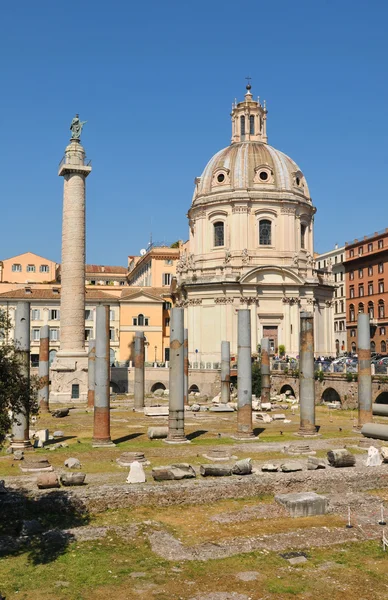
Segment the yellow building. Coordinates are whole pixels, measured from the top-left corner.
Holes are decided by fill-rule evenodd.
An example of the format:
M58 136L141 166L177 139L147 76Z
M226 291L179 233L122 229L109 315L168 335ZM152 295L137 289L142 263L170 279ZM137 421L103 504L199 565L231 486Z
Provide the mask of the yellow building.
M171 301L169 288L138 287L131 287L122 292L120 299L120 362L134 361L134 340L136 331L144 331L145 337L145 362L151 363L169 361L169 355L170 315Z

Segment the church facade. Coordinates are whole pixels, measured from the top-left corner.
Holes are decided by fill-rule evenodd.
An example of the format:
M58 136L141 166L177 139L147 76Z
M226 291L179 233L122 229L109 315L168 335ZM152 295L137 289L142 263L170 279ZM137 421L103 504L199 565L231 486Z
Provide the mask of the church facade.
M267 108L252 97L250 84L243 101L232 105L232 139L230 145L213 156L200 177L196 178L192 203L188 212L190 235L188 247L177 265L177 304L185 307L186 325L189 330L189 359L193 367L219 363L221 340L230 341L232 354L237 354L237 311L241 308L249 308L251 312L252 353L257 352L262 337L269 337L271 353L276 354L282 344L290 357L299 354L299 315L302 310L314 313L316 354L335 355L335 345L332 332L334 284L330 273L315 270L313 246L314 208L304 174L293 160L267 143Z

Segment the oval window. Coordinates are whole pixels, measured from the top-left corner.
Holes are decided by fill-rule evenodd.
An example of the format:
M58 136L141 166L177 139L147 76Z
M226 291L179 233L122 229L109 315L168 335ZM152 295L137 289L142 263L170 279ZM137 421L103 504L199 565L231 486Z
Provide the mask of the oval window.
M217 177L217 181L220 183L222 183L225 179L225 175L221 173L221 175L220 173Z
M260 172L259 176L262 181L264 181L268 180L268 173L265 171L261 171L263 172Z

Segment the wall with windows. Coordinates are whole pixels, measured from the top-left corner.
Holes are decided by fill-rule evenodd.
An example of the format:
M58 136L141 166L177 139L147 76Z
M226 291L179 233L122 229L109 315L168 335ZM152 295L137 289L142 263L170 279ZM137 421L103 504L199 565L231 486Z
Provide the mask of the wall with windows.
M386 354L388 341L388 229L381 232L354 241L345 245L346 253L345 261L347 305L347 327L348 347L354 350L357 346L357 313L368 313L371 321L371 351Z
M131 263L132 267L129 276L129 282L130 286L143 287L164 287L169 288L172 278L176 273L176 268L180 255L180 248L159 247L155 246L148 251L144 256L140 257L137 261L133 260ZM179 246L182 247L182 242Z
M35 282L38 283L55 281L58 265L53 261L30 252L27 252L1 261L0 266L0 282L21 283Z
M334 332L336 355L343 355L347 350L346 312L346 287L344 262L345 256L345 247L336 245L335 248L329 251L315 256L315 265L318 271L324 274L331 273L334 280L335 288L333 302L333 319L331 327L333 328Z
M169 347L170 319L171 300L157 295L159 290L154 290L151 287L149 295L140 292L129 299L122 298L120 306L120 362L134 361L134 340L136 331L144 331L146 338L145 356L147 362L154 362L156 357L156 362L164 362L166 358L166 351Z

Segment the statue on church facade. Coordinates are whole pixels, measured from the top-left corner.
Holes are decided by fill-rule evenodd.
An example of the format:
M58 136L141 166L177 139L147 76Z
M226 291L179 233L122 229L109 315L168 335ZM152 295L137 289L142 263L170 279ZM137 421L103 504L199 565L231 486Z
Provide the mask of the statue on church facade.
M71 123L70 129L72 133L71 138L73 140L79 140L81 135L82 129L86 121L82 122L81 120L80 122L79 116L80 115L76 114Z

